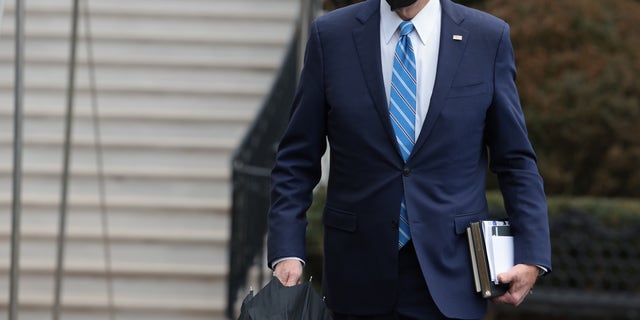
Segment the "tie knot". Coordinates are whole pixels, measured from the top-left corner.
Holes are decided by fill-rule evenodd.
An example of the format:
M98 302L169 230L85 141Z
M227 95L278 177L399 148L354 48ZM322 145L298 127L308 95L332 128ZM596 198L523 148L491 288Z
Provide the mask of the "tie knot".
M411 21L403 21L399 26L401 36L405 36L411 32L414 28L414 26Z

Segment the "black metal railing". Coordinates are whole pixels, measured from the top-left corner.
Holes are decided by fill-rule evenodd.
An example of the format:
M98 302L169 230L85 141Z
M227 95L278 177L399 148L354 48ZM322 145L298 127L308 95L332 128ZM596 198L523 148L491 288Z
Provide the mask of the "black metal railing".
M494 319L532 319L593 320L597 319L620 320L640 319L640 220L636 217L618 217L613 219L616 223L606 223L588 211L576 209L566 209L562 214L551 216L550 223L552 250L553 272L537 281L533 294L527 297L523 304L516 308L499 305L492 305L496 310Z
M234 307L239 289L245 287L249 271L254 266L264 264L264 241L267 230L267 214L269 206L270 172L274 163L277 145L288 123L289 113L297 82L298 50L298 32L291 39L287 53L270 93L264 103L261 110L232 158L232 189L231 230L228 286L227 317L233 319L235 311Z

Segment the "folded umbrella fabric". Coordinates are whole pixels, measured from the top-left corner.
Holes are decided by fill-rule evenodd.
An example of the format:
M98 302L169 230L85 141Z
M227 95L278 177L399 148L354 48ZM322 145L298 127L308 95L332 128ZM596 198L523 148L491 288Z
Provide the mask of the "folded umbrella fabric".
M278 320L282 319L291 320L331 320L330 312L326 307L324 302L312 287L310 281L302 284L290 287L285 286L274 276L270 282L255 295L251 292L244 298L241 308L241 313L238 320Z

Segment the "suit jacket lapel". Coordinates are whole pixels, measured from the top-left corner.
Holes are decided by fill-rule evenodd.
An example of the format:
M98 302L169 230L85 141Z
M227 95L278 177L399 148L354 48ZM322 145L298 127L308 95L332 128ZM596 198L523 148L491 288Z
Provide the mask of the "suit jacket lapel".
M460 24L464 18L449 0L442 0L442 18L441 35L436 78L428 112L419 137L415 144L410 159L421 148L427 139L438 117L445 106L445 101L467 44L468 35L468 31L460 27ZM462 36L462 40L454 40L453 35L458 35Z
M382 74L380 52L380 22L379 1L367 1L365 8L356 17L362 24L360 27L353 30L353 37L358 54L361 67L369 92L372 97L383 126L392 144L401 158L401 153L397 146L395 135L389 119L388 104L385 91L383 78Z

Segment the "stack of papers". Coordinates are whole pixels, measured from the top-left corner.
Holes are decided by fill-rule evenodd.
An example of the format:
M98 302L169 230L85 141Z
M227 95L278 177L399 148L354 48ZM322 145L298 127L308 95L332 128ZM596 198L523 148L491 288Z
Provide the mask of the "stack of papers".
M513 239L508 221L494 220L486 220L472 223L467 229L468 239L470 248L471 260L473 268L476 292L480 292L484 298L488 298L498 296L504 294L508 288L508 284L500 284L496 276L501 273L509 270L514 266Z

